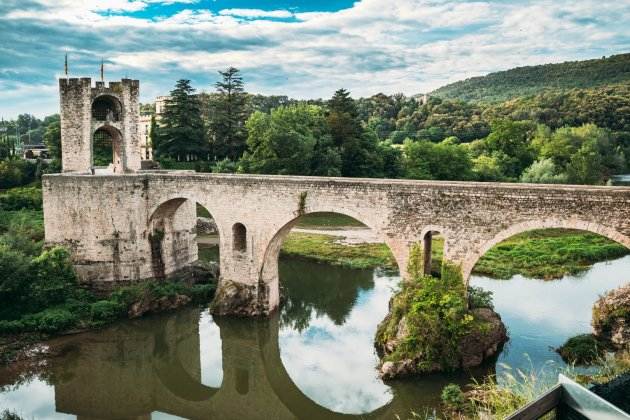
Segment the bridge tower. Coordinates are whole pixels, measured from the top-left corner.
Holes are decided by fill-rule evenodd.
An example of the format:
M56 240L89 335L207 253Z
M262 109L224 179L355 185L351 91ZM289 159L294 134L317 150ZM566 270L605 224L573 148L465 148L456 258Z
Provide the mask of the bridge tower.
M90 78L59 78L62 158L62 172L90 173L95 168L94 157L94 147L95 141L111 142L113 153L112 164L107 168L109 173L118 174L138 171L141 167L141 152L138 129L139 115L139 80L123 79L119 82L111 82L106 86L105 82L99 81L93 86Z

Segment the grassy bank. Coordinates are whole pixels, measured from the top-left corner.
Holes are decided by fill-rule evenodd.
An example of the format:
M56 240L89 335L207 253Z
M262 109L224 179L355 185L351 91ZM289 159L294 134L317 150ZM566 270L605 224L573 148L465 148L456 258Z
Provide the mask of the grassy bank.
M517 274L521 274L527 277L550 279L559 278L568 274L575 274L585 270L597 262L614 259L627 255L630 251L622 245L598 235L582 231L559 229L547 229L545 230L535 230L514 236L490 249L478 262L475 267L474 273L497 278L508 278Z
M601 236L587 232L561 229L550 229L546 230L536 230L517 235L495 246L484 255L475 266L474 273L496 278L509 278L514 275L519 274L532 278L553 279L569 274L575 274L587 269L597 262L618 258L628 254L630 250L619 244ZM397 268L389 247L384 244L366 244L350 245L338 243L342 237L334 236L334 231L329 235L292 232L283 245L282 254L306 258L326 263L351 267L370 268L380 267ZM433 251L433 269L437 272L442 257L443 239L438 237L434 240ZM317 221L329 229L336 227L329 218ZM309 222L308 227L313 228L317 227Z
M388 247L383 244L371 244L367 243L354 245L349 245L338 243L341 237L329 235L292 232L285 241L282 248L282 255L312 259L324 263L362 269L379 267L390 268L397 268L396 264L392 254Z

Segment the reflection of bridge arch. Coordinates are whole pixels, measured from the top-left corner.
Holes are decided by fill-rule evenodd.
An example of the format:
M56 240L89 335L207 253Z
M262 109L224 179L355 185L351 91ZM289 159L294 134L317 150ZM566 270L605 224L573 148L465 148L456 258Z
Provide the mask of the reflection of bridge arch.
M76 350L56 359L55 364L62 369L55 376L56 411L93 418L146 418L152 412L158 411L190 419L224 418L271 419L319 418L326 419L394 418L396 414L403 416L409 413L410 401L417 402L419 409L424 403L439 404L439 394L434 400L412 388L392 383L394 398L388 404L370 413L357 415L337 413L321 406L301 392L289 376L281 360L278 339L278 314L269 319L249 319L221 318L215 319L221 334L223 381L218 389L201 384L199 309L184 309L174 314L158 316L120 324L99 331L68 338L70 346ZM426 378L427 382L445 384L454 380Z
M258 278L259 277L260 287L264 287L268 289L266 294L259 295L259 298L268 299L268 302L260 302L260 306L268 304L272 307L278 306L279 300L279 282L278 261L281 248L284 241L291 230L299 221L300 217L310 214L323 213L333 213L351 217L364 225L377 235L380 240L388 246L392 253L401 273L400 267L404 267L404 263L406 260L406 250L399 250L398 241L394 241L389 237L383 233L371 219L370 215L358 212L351 208L339 208L319 207L315 205L309 209L309 211L296 217L293 213L277 231L269 241L266 246L263 256L263 261Z
M287 408L299 418L318 419L345 419L386 418L394 418L394 413L391 411L393 400L381 407L369 413L355 414L338 413L320 405L304 394L295 384L286 370L282 361L280 353L278 331L279 333L278 316L277 312L268 319L257 320L257 326L259 347L266 377L273 390Z

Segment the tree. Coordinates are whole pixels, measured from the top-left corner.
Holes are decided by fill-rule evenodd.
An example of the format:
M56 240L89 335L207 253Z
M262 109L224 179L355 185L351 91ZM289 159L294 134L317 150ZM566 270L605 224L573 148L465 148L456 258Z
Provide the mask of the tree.
M182 79L176 82L175 89L171 91L169 100L167 100L161 122L162 126L159 131L159 140L154 150L157 158L170 158L178 160L196 160L200 157L206 156L208 150L204 125L201 115L201 106L199 100L190 84L190 80Z
M551 159L542 159L535 162L522 173L521 180L522 182L531 183L539 183L550 184L565 183L567 182L567 178L566 174L558 173L558 169Z
M244 84L239 70L231 66L227 70L219 72L223 79L215 84L218 94L211 96L210 136L212 151L217 161L226 157L233 160L239 159L246 148L247 134L245 130L245 123L247 116L247 95L244 91Z
M460 145L449 142L434 143L427 140L415 141L409 139L404 142L404 161L406 177L414 179L457 180L465 180L472 179L473 175L472 170L472 162L467 149Z
M513 121L504 119L496 121L491 125L491 132L485 140L485 148L488 154L492 155L500 162L503 174L509 178L516 179L520 176L523 170L532 164L535 158L535 152L530 143L530 138L535 129L535 125L528 121Z
M157 124L155 115L152 115L151 117L149 135L149 139L150 145L154 151L158 148L159 142L159 127Z
M351 177L367 177L382 176L382 161L376 150L377 137L373 132L364 130L358 115L358 111L354 100L350 97L350 93L344 89L338 89L328 103L328 111L327 121L334 146L339 148L341 152L341 175Z
M252 114L247 122L248 138L247 142L248 150L244 155L241 161L242 169L247 172L273 174L288 174L309 175L315 172L313 163L319 138L324 137L325 125L323 111L320 107L313 105L300 104L274 109L269 115L258 111Z
M44 141L49 151L49 155L52 159L56 160L60 160L62 152L61 145L61 139L60 120L59 115L56 115L56 118L51 118L50 121L48 116L44 121L49 120L44 134Z

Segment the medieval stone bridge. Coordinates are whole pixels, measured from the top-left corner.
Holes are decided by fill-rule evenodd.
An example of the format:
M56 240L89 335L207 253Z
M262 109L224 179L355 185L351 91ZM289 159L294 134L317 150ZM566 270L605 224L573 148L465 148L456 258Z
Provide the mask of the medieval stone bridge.
M197 260L196 231L196 202L208 209L217 223L220 236L220 279L215 308L219 313L268 314L279 304L278 257L283 239L301 215L316 212L334 212L351 216L371 228L390 248L404 276L412 245L424 242L425 261L430 255L429 247L431 234L438 231L445 239L444 260L461 270L463 281L467 280L477 260L493 245L519 232L537 228L573 228L595 232L630 247L630 188L362 179L204 174L187 171L146 171L141 151L139 120L139 81L126 79L106 85L102 80L93 86L89 78L60 79L62 174L43 176L45 238L48 245L59 244L70 249L81 281L95 288L109 289L116 285L163 277ZM110 141L112 148L112 163L106 168L94 167L94 143Z
M348 215L366 224L390 247L400 269L404 274L412 245L421 242L428 232L439 232L445 239L444 260L460 267L466 282L477 260L492 246L516 233L539 228L574 228L597 233L630 247L630 188L390 180L207 174L181 171L148 172L119 175L62 174L45 176L43 182L46 241L50 244L60 244L70 248L81 280L96 287L105 287L168 274L196 260L195 204L199 203L211 212L219 230L221 277L218 298L226 312L245 314L265 314L277 308L279 297L277 261L282 241L301 215L316 212L334 212Z

